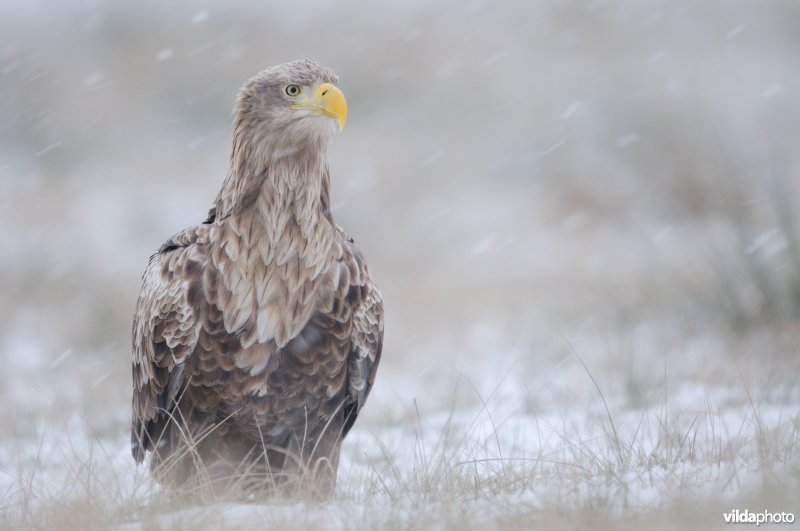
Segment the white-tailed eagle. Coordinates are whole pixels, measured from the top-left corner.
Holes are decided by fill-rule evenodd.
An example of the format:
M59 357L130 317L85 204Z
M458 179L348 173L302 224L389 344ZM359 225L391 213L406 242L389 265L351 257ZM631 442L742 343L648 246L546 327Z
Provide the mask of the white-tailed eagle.
M330 138L346 123L346 101L333 72L306 59L267 69L246 82L237 98L229 172L206 220L173 236L149 259L133 322L133 393L132 454L138 463L151 451L151 468L159 481L177 486L192 481L228 485L246 476L249 482L271 487L293 478L309 478L328 493L335 484L341 442L350 430L372 387L381 353L383 330L383 303L363 257L347 234L335 223L330 210L330 180L326 154Z

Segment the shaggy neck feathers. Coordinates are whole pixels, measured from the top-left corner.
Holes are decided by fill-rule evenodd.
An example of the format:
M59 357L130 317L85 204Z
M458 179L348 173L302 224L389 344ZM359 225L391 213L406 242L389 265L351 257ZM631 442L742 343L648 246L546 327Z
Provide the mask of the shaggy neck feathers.
M235 127L228 175L215 203L216 218L238 218L239 224L252 225L251 221L256 221L262 231L260 235L276 245L289 224L294 225L303 239L312 244L305 249L318 249L319 239L332 229L333 224L329 209L329 180L326 157L328 138L327 131L314 127L303 130L302 138L293 140L291 130L263 135L248 119L239 117Z

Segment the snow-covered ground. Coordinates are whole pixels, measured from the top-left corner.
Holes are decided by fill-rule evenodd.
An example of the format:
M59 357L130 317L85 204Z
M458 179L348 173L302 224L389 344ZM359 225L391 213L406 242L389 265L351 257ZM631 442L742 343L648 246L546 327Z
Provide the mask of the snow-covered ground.
M436 10L419 3L404 7L316 2L288 9L241 1L224 10L188 2L8 4L0 6L0 452L0 527L13 529L436 528L722 528L731 509L800 513L800 231L796 214L800 201L800 129L797 6L792 0L686 4L647 0L638 2L442 3ZM387 321L384 356L372 396L344 447L336 496L325 502L277 499L238 503L216 500L186 505L155 485L129 455L130 322L145 260L171 233L202 220L226 170L231 106L240 84L262 67L304 56L335 67L350 106L347 128L331 147L334 213L365 253L384 294Z
M104 392L76 393L73 404L41 404L42 412L13 415L17 431L0 450L0 478L5 524L11 527L65 527L77 529L120 525L124 529L177 528L237 529L243 527L373 529L377 528L524 527L562 524L618 527L643 523L681 529L687 525L722 526L723 513L734 509L796 511L798 445L800 441L800 410L796 374L771 377L767 387L756 363L745 361L726 367L695 361L689 369L671 355L656 361L659 377L637 391L634 383L600 375L573 345L560 362L547 365L547 375L526 377L519 355L497 356L506 374L463 368L435 368L451 397L427 392L417 379L382 373L381 390L344 444L336 497L326 502L277 499L238 503L210 500L189 506L177 502L148 478L145 467L136 467L129 453L126 413L109 406L114 415L80 412L83 400L103 399ZM19 372L31 386L46 385L35 373ZM490 350L494 343L474 344Z

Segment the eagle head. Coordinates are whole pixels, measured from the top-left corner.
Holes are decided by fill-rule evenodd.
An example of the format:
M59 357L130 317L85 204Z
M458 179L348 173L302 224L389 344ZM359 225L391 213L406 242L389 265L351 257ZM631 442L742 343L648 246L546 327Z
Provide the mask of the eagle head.
M300 145L305 140L324 140L337 130L341 131L346 121L347 106L344 94L337 86L338 78L332 70L306 59L268 68L247 81L241 90L235 109L237 129L242 133L247 133L252 142L283 143L289 140L295 145Z

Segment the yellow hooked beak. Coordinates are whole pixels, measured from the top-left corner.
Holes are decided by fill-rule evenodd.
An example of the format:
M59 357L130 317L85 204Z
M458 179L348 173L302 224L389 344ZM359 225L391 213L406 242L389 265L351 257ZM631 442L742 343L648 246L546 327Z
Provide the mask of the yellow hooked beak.
M339 130L342 131L346 122L347 110L347 106L345 97L342 91L337 87L330 83L321 83L315 92L308 95L301 95L297 103L293 104L290 108L298 110L306 110L312 113L322 115L336 119L339 125Z

